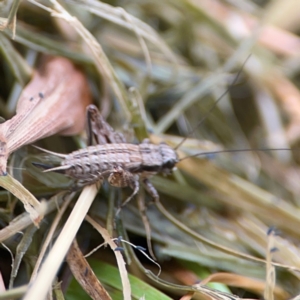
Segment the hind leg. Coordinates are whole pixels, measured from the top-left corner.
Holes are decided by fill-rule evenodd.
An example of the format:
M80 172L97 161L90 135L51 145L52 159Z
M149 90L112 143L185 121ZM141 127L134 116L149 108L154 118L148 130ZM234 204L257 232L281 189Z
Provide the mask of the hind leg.
M87 129L88 141L88 145L92 145L93 139L94 138L97 144L118 143L126 143L126 140L123 134L114 130L104 119L95 105L91 104L86 108L87 120Z

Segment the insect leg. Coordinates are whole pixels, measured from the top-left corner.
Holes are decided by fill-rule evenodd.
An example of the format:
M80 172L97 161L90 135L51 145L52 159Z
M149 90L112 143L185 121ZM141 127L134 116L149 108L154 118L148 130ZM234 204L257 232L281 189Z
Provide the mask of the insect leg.
M132 190L133 188L133 193L126 199L118 209L117 211L117 215L118 215L122 207L129 203L132 198L138 193L139 189L139 184L138 175L135 175L125 170L118 166L119 167L115 167L115 168L109 176L108 179L109 184L113 186L120 187L125 187L129 186Z
M151 256L155 261L156 259L152 245L151 240L151 227L146 212L146 207L145 203L144 198L142 200L139 196L138 201L138 203L139 209L144 226L146 234L146 237L148 249ZM159 196L156 190L148 179L143 179L142 181L148 193L156 200L153 201L159 201Z
M95 105L89 105L86 110L87 114L87 122L88 138L88 142L91 146L93 135L95 139L97 144L118 143L126 143L126 140L124 136L120 132L114 131L114 130L103 118L99 111Z
M159 202L159 195L157 191L150 181L148 181L150 180L146 178L144 179L143 180L143 184L145 188L149 194L153 199L155 203L158 202Z
M87 141L87 145L90 146L93 144L93 131L94 133L92 122L92 114L90 110L91 105L88 105L86 109L86 123Z
M132 180L136 178L130 173L117 166L112 169L107 170L93 174L82 174L82 176L77 176L77 184L81 187L83 187L87 185L91 185L95 183L100 183L101 185L106 178L112 186L120 187L124 187L128 186L132 187Z

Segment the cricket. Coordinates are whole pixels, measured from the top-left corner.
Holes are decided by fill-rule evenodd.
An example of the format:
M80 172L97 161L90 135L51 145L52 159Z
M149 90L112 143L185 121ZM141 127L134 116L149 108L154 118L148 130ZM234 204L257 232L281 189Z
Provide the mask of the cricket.
M125 137L120 133L115 131L103 118L95 105L89 105L87 108L87 120L88 126L94 134L97 145L78 150L66 155L48 151L42 150L62 158L61 166L55 167L51 167L38 163L34 163L34 165L44 168L44 172L57 172L62 173L75 180L77 187L81 187L99 182L108 181L110 185L117 187L130 187L134 192L123 202L122 206L126 205L139 191L139 181L141 181L148 192L154 200L158 200L158 194L156 190L149 180L150 177L158 173L169 174L179 160L174 149L164 143L157 145L151 144L147 138L138 145L127 143ZM91 143L92 136L88 139Z

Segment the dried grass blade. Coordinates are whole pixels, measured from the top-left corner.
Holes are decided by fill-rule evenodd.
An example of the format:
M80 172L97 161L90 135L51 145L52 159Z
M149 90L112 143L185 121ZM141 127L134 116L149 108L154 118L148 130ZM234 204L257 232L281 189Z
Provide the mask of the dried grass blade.
M25 210L29 213L31 219L37 227L44 214L45 208L24 186L12 177L9 175L6 176L0 176L0 186L4 188L9 191L20 200L21 200L24 205Z
M33 70L31 69L29 65L19 53L13 46L11 41L4 35L0 33L0 50L3 56L8 63L17 81L23 86L28 82L33 74Z
M35 279L42 263L46 255L46 252L48 248L52 241L53 241L55 232L62 217L70 203L73 199L75 194L73 191L65 200L65 197L62 197L64 200L63 204L60 207L54 220L52 223L47 235L41 248L39 252L39 255L36 261L33 272L32 272L30 281L33 282Z
M128 276L128 273L125 266L125 262L123 257L120 251L115 251L114 254L115 254L118 265L119 270L122 283L123 291L123 295L125 300L130 300L131 298L131 288ZM106 229L101 226L96 222L89 216L86 216L86 220L100 233L105 241L110 247L114 251L117 247L116 243L114 242Z
M12 289L14 285L14 282L18 274L19 269L22 261L32 241L34 235L38 228L32 225L26 229L22 239L18 245L16 251L15 259L13 260L12 267L11 275L9 285L9 289Z
M21 231L32 223L30 219L30 215L26 214L28 213L22 213L24 214L18 216L10 222L10 224L0 230L0 242L2 242L16 234L20 231ZM51 198L46 204L45 202L46 206L45 215L57 209L57 206L60 206L62 201L63 201L63 197L64 193L59 194L61 195L56 195Z
M144 39L149 41L158 47L164 54L166 59L169 60L176 66L177 62L177 58L167 44L157 33L153 28L144 22L130 14L123 9L119 7L114 7L106 3L103 3L99 1L89 0L84 1L78 0L68 0L67 2L81 6L85 10L121 26L121 27L126 28L133 31L138 36Z
M92 203L97 192L96 186L92 185L84 188L77 202L76 203L72 212L49 254L41 268L40 272L38 273L37 277L30 287L23 299L25 300L38 299L45 299L46 296L57 273L74 238L89 208Z
M271 228L270 231L268 235L268 241L266 257L267 264L266 265L266 283L264 293L264 298L267 300L274 300L274 292L276 284L276 271L273 265L272 264L272 257L274 252L278 250L275 246L275 237L276 233L274 229Z
M50 0L55 9L52 13L52 16L60 18L66 21L73 27L86 43L94 59L96 67L98 68L100 74L105 76L110 83L111 87L115 94L117 99L122 107L125 115L129 121L131 115L129 111L128 106L129 101L127 92L124 85L120 80L111 64L109 60L105 54L101 46L95 38L83 25L78 19L69 14L69 12L55 0ZM34 3L36 1L30 0Z

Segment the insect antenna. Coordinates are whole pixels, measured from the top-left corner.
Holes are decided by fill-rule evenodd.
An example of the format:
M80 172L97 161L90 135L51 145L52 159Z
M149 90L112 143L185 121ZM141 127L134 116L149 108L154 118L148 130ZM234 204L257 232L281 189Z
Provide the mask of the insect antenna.
M244 68L244 67L251 56L251 54L250 54L243 63L241 68L240 69L232 82L227 88L219 97L202 117L200 120L193 129L189 132L187 136L186 136L172 149L177 150L184 144L184 143L195 131L207 118L226 94L229 93L230 89L235 85L239 78ZM280 148L247 148L245 149L229 149L225 150L207 151L194 154L187 156L183 158L179 159L179 162L188 158L193 157L206 156L223 153L227 153L248 152L258 152L281 151L287 151L298 150L300 149Z
M221 95L214 103L210 108L204 115L196 125L190 132L187 136L182 139L182 141L173 149L175 150L179 149L182 145L195 131L207 118L216 107L217 105L222 99L230 90L236 83L240 75L243 70L245 65L251 56L251 54L250 54L243 63L242 66L235 77L233 81Z
M179 159L179 162L184 160L188 158L195 157L212 155L213 154L228 153L247 152L257 152L276 151L291 151L296 149L284 148L249 148L247 149L237 149L219 150L207 152L202 152L184 157L184 158Z

